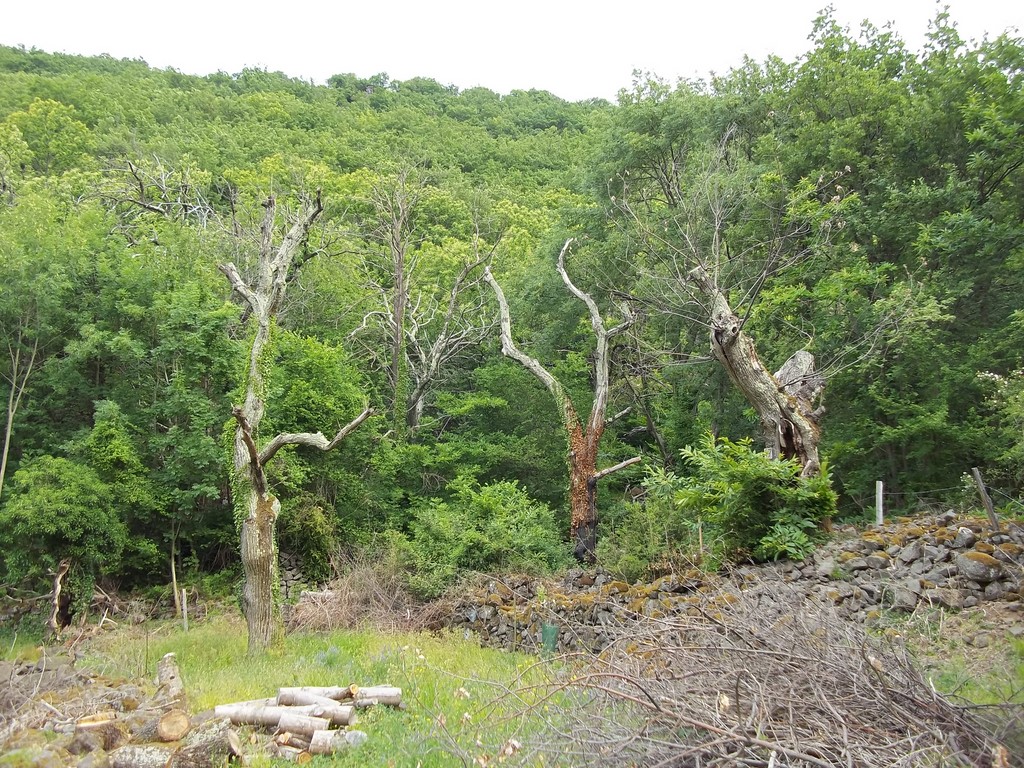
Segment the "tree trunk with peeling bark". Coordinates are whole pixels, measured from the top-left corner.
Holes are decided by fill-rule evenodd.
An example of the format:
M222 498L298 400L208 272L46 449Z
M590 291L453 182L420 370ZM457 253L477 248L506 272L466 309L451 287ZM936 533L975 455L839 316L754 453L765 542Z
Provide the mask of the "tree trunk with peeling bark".
M595 378L594 396L589 417L585 426L562 384L538 361L519 350L512 339L510 312L504 293L487 267L483 277L492 287L499 303L502 352L522 365L544 384L554 398L568 442L567 461L569 472L569 495L571 518L570 532L576 557L579 561L594 562L596 549L597 505L597 483L603 477L640 461L640 457L635 457L601 471L597 470L598 450L606 422L605 416L609 391L609 340L634 324L634 317L626 310L623 322L608 330L593 298L575 286L566 271L564 262L566 253L574 240L568 239L558 257L557 269L569 291L586 305L596 339L594 370Z
M264 203L265 213L261 228L261 245L254 285L247 284L233 262L219 266L235 292L243 298L247 315L255 325L245 378L245 398L242 406L232 409L237 423L234 444L234 503L241 527L241 557L244 575L242 606L247 624L250 654L270 647L281 634L281 621L274 593L277 580L277 555L275 532L280 505L267 486L265 466L280 448L288 444L305 445L329 451L373 412L367 409L329 441L320 433L285 434L274 437L262 451L256 444L265 406L266 375L270 364L268 347L274 321L283 303L288 285L303 263L302 249L311 227L324 209L319 191L313 200L308 200L278 246L273 246L276 206L273 196Z
M711 351L758 415L766 450L772 458L796 458L801 462L803 477L816 476L820 471L818 448L820 437L819 421L823 408L815 409L813 403L824 387L824 377L814 371L814 356L803 350L796 352L774 376L761 362L752 339L742 329L743 323L732 310L724 294L704 268L696 267L689 275L709 304Z

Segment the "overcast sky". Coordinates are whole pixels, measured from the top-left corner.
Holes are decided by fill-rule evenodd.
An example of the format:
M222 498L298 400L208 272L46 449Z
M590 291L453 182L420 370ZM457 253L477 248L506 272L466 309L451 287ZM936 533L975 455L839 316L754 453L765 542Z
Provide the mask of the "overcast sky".
M514 0L510 2L451 0L274 0L173 0L149 3L123 0L4 0L0 18L0 43L78 54L100 54L143 59L156 68L172 67L188 74L236 73L245 67L262 67L322 83L332 74L351 72L363 77L384 71L397 81L423 75L463 89L480 85L504 94L514 89L545 89L572 101L596 96L612 99L620 88L629 86L633 69L648 70L669 80L724 72L741 62L744 53L760 61L772 53L791 61L807 51L812 22L827 0L622 0L615 2L564 0ZM879 27L891 21L911 48L918 51L937 8L948 5L963 37L978 39L1024 25L1024 12L1016 0L832 0L838 21L857 29L865 17Z

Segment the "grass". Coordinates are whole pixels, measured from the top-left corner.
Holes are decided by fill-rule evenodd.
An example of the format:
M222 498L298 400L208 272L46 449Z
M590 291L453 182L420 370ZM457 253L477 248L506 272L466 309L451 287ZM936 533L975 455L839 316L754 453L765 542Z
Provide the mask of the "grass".
M384 634L368 631L289 635L282 647L254 660L245 656L246 638L245 625L237 616L213 616L187 633L172 623L150 623L97 636L87 643L80 664L110 677L153 678L157 660L170 651L176 653L192 711L201 711L217 704L273 696L280 686L360 685L387 684L401 686L407 709L372 708L361 713L358 728L370 734L369 742L355 751L316 761L323 766L405 766L420 768L466 764L483 757L490 761L511 738L521 743L544 727L545 703L521 691L531 684L542 682L550 668L543 669L534 657L483 648L476 642L451 633ZM269 759L257 758L255 765L270 765Z

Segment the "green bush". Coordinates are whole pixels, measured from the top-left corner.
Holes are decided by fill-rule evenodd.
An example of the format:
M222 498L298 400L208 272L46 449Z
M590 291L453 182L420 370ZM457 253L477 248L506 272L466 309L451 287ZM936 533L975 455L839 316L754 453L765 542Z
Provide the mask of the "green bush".
M597 558L604 568L629 581L633 581L651 577L657 564L681 565L700 560L698 522L676 504L676 491L681 481L677 476L660 468L652 468L642 483L645 490L643 503L628 504L625 513L619 520L607 519L607 527L603 521L597 549Z
M525 491L512 482L500 482L481 486L473 479L459 478L448 486L454 495L450 501L432 499L417 507L407 535L396 535L394 541L409 575L410 587L422 597L438 596L464 572L548 572L569 562L569 551L558 535L553 512L549 507L530 498Z
M92 595L92 583L97 575L116 572L129 539L127 529L114 510L111 490L90 467L62 458L41 456L22 465L12 478L11 493L0 510L0 550L3 554L6 582L45 586L48 572L55 571L61 559L70 559L71 568L65 584L72 599L87 604Z
M782 558L802 559L811 553L821 521L835 513L836 499L825 467L820 477L801 478L799 462L771 460L764 452L753 449L749 440L734 442L707 434L700 446L683 448L682 457L691 474L681 477L661 469L652 469L643 483L646 490L644 503L630 505L625 516L602 535L598 548L598 560L608 569L629 580L652 576L654 570L698 564L713 569L724 560L748 559L765 560Z
M681 480L676 496L676 504L690 515L708 523L726 556L732 559L750 557L759 560L784 558L803 559L814 549L813 536L822 521L836 513L836 497L824 462L820 476L801 478L801 466L797 460L773 460L766 453L752 449L750 440L735 442L707 434L701 446L684 448L681 456L694 473Z
M327 580L331 574L330 555L336 543L336 528L333 518L325 511L324 501L310 494L303 494L298 499L282 505L282 512L277 525L278 542L281 550L299 556L302 565L303 575L311 581L320 582Z

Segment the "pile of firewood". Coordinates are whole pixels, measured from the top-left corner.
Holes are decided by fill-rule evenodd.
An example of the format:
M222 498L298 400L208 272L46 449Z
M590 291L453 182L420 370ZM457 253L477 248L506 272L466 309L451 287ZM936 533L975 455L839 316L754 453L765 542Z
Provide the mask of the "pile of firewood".
M227 718L232 724L254 726L274 730L274 737L269 749L273 756L300 763L308 762L315 755L329 755L347 747L361 745L368 738L365 733L351 728L356 722L358 709L379 705L402 708L402 689L390 686L361 687L351 685L347 687L296 687L280 688L276 697L216 706L213 714L218 718Z
M401 689L392 686L304 687L279 689L273 698L219 705L212 710L192 716L188 714L184 691L174 654L168 654L158 663L158 687L155 695L135 712L102 711L78 719L67 751L83 758L78 764L127 768L211 768L242 757L243 745L233 726L249 726L271 732L266 748L271 756L302 764L311 760L314 755L328 755L366 742L367 733L353 729L359 709L377 705L403 708Z
M228 720L202 715L192 718L188 715L184 688L174 654L167 654L158 664L157 690L153 697L137 710L127 711L105 710L83 717L76 721L73 736L66 748L70 754L82 757L78 765L107 765L113 768L211 768L243 754L241 742Z

